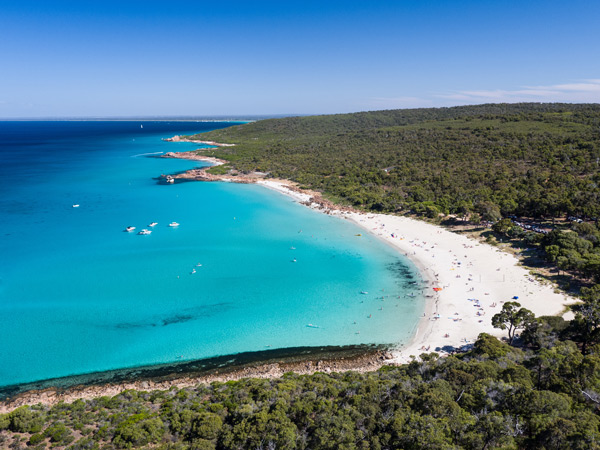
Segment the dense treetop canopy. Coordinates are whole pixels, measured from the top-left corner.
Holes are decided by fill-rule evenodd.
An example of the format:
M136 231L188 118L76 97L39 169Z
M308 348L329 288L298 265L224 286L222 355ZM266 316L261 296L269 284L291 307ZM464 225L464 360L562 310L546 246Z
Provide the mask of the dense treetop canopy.
M488 335L481 335L471 353L439 359L436 354L422 355L421 359L400 367L388 367L366 374L351 372L337 374L287 375L280 379L252 379L165 391L126 391L112 398L106 397L47 407L23 407L0 417L0 448L68 448L73 450L96 449L153 448L168 450L217 449L517 449L598 449L600 438L598 407L600 396L600 359L593 354L583 355L572 341L563 340L574 332L566 323L554 317L539 320L522 334L530 349L513 348Z
M485 219L496 220L502 215L520 215L558 217L566 214L593 217L600 215L599 189L600 133L600 105L594 104L493 104L461 107L379 111L337 115L298 117L265 120L197 135L197 139L233 143L237 146L208 152L229 161L231 167L245 172L262 171L274 176L294 180L304 186L319 190L335 201L370 210L389 212L407 211L434 216L440 213L478 213Z

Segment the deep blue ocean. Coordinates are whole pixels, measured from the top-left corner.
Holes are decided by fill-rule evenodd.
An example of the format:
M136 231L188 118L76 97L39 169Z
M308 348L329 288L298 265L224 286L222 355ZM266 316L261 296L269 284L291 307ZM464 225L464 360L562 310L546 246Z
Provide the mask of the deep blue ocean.
M396 343L409 341L424 307L421 296L405 296L417 291L420 276L414 266L383 243L346 221L310 210L280 194L256 185L192 182L169 185L158 184L157 176L197 167L203 163L155 157L160 153L198 149L197 144L164 142L160 139L179 134L190 134L233 125L226 122L60 121L52 122L0 122L0 386L97 371L201 359L244 352L303 346ZM135 233L153 222L158 222L151 235L141 236ZM136 232L123 232L127 226L136 226ZM167 226L172 220L181 224L176 228Z

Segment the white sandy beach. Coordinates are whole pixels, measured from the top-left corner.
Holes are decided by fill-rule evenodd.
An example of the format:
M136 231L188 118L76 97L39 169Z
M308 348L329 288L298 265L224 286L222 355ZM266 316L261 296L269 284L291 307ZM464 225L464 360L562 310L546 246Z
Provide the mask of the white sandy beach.
M393 350L391 359L383 358L361 362L351 370L367 371L376 369L384 363L409 363L412 356L435 351L442 354L472 344L480 333L484 332L500 337L507 333L492 327L490 318L501 309L503 303L517 296L520 303L538 315L556 315L564 313L566 304L576 301L563 294L556 294L552 285L540 283L532 278L527 270L519 265L515 256L433 225L409 218L377 214L368 214L330 209L311 201L312 194L298 190L293 183L282 180L254 180L256 183L284 194L304 204L351 221L382 239L412 260L429 282L424 292L426 296L425 315L420 318L416 334L410 343ZM272 378L281 376L287 369L304 373L312 373L318 370L327 371L349 370L346 363L334 362L322 365L309 363L293 368L270 363L263 366L197 377L184 375L168 381L136 380L93 386L76 386L65 391L53 389L26 392L7 403L0 403L0 413L8 412L21 405L41 403L51 405L60 401L71 402L79 398L87 399L105 395L114 395L126 389L167 389L174 386L180 388L208 382L234 380L246 377ZM442 289L436 292L433 287Z
M559 315L564 313L566 304L575 302L573 298L554 292L554 287L549 284L543 284L534 279L524 267L520 266L517 258L490 245L481 243L437 226L409 218L389 215L334 211L334 213L353 222L384 240L414 262L429 282L429 287L424 291L429 300L415 336L410 344L394 351L394 358L391 362L402 363L411 361L410 355L417 356L428 351L436 351L442 354L473 343L482 332L500 337L507 333L491 326L491 317L500 311L505 301L517 301L538 315ZM305 203L311 199L310 195L294 191L284 184L269 180L264 180L257 183L292 197L298 201ZM442 289L436 292L433 287Z

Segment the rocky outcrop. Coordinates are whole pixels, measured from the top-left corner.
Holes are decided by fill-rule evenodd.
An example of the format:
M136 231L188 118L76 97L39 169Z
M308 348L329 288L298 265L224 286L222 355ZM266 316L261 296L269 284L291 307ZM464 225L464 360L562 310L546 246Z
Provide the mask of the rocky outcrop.
M374 350L351 356L326 358L322 356L317 359L272 362L222 368L209 371L205 374L168 374L155 379L151 378L125 382L94 385L76 386L65 389L51 388L24 392L0 404L0 413L6 413L24 405L42 404L53 405L61 402L70 403L78 399L89 399L105 396L113 396L130 389L147 391L152 390L166 390L172 387L182 388L195 386L199 384L208 384L216 381L223 382L248 378L278 378L291 371L300 374L312 374L316 372L343 372L351 370L361 372L375 371L385 364L389 365L388 359L392 359L392 355L384 350Z
M182 137L177 135L171 138L164 138L163 141L172 142L188 142L208 145L220 147L232 147L236 144L218 143L214 141L206 141L194 140Z

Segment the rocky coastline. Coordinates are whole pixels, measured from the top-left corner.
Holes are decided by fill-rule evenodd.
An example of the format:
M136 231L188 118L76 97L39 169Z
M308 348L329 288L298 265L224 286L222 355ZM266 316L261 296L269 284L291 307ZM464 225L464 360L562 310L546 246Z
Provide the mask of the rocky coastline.
M51 406L61 402L70 403L78 399L89 399L104 396L113 396L130 389L147 391L189 387L216 382L224 382L246 378L277 378L288 372L305 374L353 371L366 372L377 370L393 358L385 346L349 346L345 347L301 348L274 350L214 358L207 360L196 361L142 368L126 369L38 382L17 387L22 391L10 395L10 387L0 389L5 391L3 400L0 404L0 413L6 413L24 405L42 404ZM235 362L227 364L232 358Z
M354 208L337 205L323 197L321 193L316 191L300 188L292 181L270 177L268 173L258 172L244 173L231 169L225 174L213 174L209 172L210 168L221 165L226 164L226 160L200 154L195 151L189 151L185 152L168 152L160 156L162 158L171 158L210 162L212 166L188 170L182 173L163 175L160 177L163 181L170 180L200 181L223 182L230 182L242 184L247 184L256 183L268 180L285 186L287 190L294 192L306 198L299 203L329 214L336 212L350 212L355 211ZM188 141L197 143L202 141Z
M232 147L236 144L219 143L214 141L204 141L194 140L177 135L170 138L164 138L163 141L170 142L188 142L200 144L204 144L219 147Z

